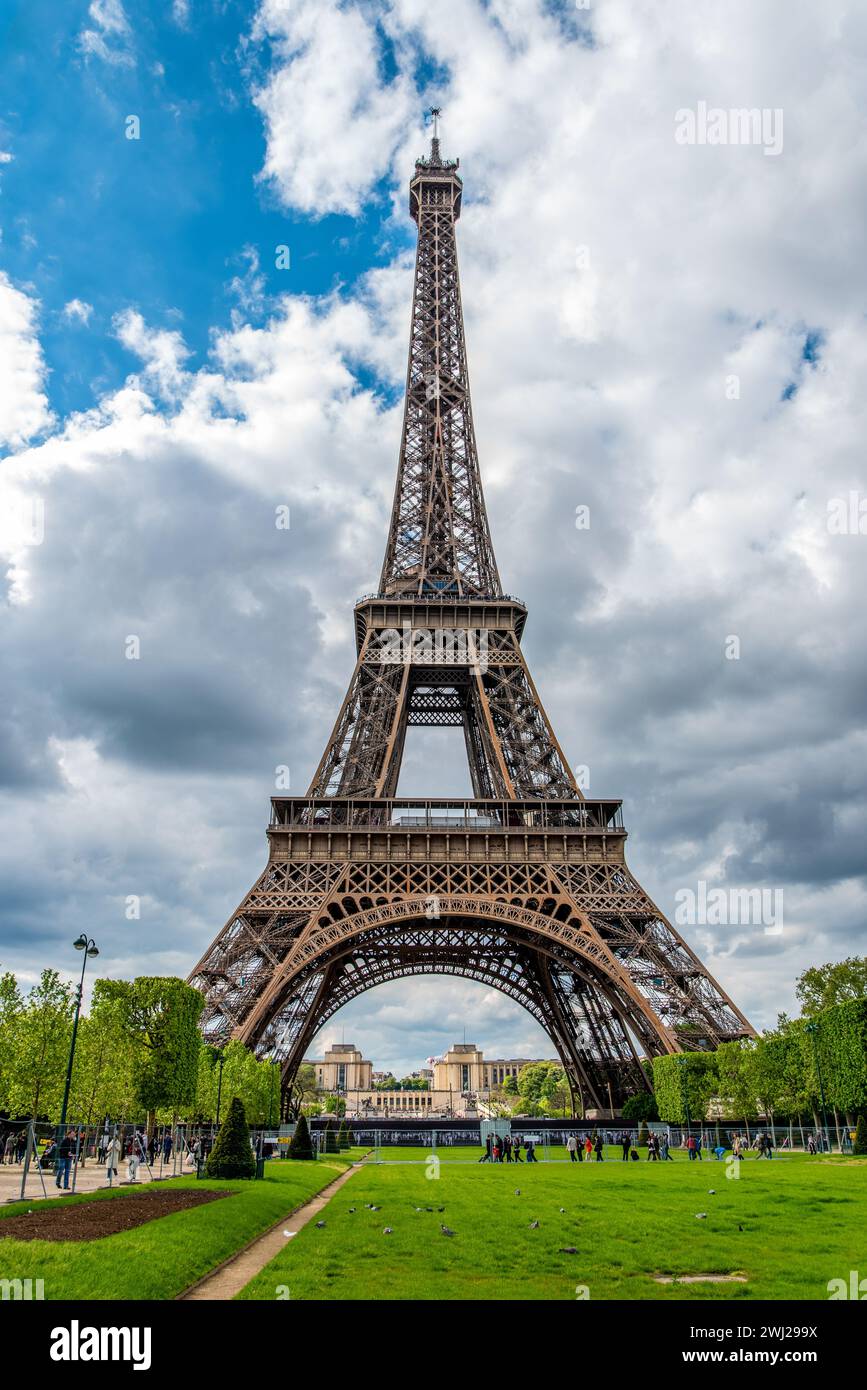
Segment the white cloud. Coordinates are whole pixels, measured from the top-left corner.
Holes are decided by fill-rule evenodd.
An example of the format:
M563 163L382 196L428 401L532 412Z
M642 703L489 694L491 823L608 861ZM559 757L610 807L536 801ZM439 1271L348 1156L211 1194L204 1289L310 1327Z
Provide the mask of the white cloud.
M862 74L845 56L867 44L867 14L848 0L832 0L802 17L785 2L646 6L603 0L590 11L597 46L588 44L570 7L454 0L312 6L267 0L255 31L276 40L276 64L257 97L268 139L264 171L287 205L308 213L361 210L377 180L388 175L392 214L406 231L406 185L422 143L418 71L437 73L445 154L459 155L467 189L459 239L476 428L503 585L531 603L524 649L571 761L590 765L592 795L624 795L631 863L663 909L699 876L784 887L787 925L781 938L704 928L692 936L739 1004L761 1026L792 1003L792 978L810 962L844 956L863 944L864 743L862 597L867 580L867 537L829 535L827 500L867 490L864 456L867 331L852 294L864 263ZM272 766L287 759L299 787L315 767L352 664L351 599L377 582L398 447L400 415L358 385L361 366L398 385L404 374L412 259L400 250L348 294L279 300L265 323L254 261L235 286L239 311L204 365L193 364L180 333L152 327L133 309L116 319L118 337L143 365L124 387L12 462L8 485L46 494L46 545L12 553L14 583L30 598L16 607L16 665L33 723L8 757L19 778L52 776L47 739L89 752L91 785L115 780L150 827L183 780L159 758L196 769L187 807L215 832L199 839L192 871L185 836L138 836L135 880L163 907L151 939L191 963L256 875ZM750 147L682 147L674 139L674 112L699 102L784 109L786 146L775 160ZM428 1052L414 984L359 999L351 1016L355 1042L388 1026L389 1065L410 1067ZM115 841L109 803L56 858L57 879L71 880ZM476 998L456 986L447 1023L505 1052L519 1024L498 1030ZM410 794L453 790L434 735L407 743ZM46 419L31 300L10 288L16 313L31 315L13 336L31 351L30 386L17 388L24 417ZM141 631L151 665L114 665L124 633ZM292 504L286 549L274 550L273 505ZM76 649L55 685L43 642ZM84 906L111 938L114 920L96 888ZM35 817L41 792L13 796L2 820L19 818L22 796ZM116 899L130 878L108 867L103 892ZM723 661L728 633L741 635L741 661ZM591 530L575 531L576 504L591 506Z
M266 0L258 12L254 33L259 39L267 35L281 59L255 100L267 124L268 144L263 176L273 181L286 202L308 213L358 212L366 192L387 171L392 153L414 116L415 94L407 72L382 82L378 38L365 9L352 3L341 6L327 0Z
M88 10L88 16L94 27L83 29L78 38L78 49L87 57L96 57L112 65L121 66L132 66L135 61L133 50L133 33L121 0L92 0Z
M93 311L93 306L87 302L77 298L73 298L64 305L63 310L63 315L69 319L76 319L87 326Z
M15 287L4 272L0 272L0 447L18 447L50 425L52 420L45 392L46 368L37 333L38 303L28 295Z

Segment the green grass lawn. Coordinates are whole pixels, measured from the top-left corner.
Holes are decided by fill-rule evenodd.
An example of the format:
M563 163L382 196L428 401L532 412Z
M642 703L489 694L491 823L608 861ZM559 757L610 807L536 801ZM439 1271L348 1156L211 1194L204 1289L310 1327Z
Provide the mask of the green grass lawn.
M278 1286L287 1286L291 1300L449 1299L454 1300L573 1300L578 1285L587 1285L590 1298L639 1300L828 1299L827 1281L867 1267L867 1162L791 1156L742 1162L738 1179L726 1179L727 1164L710 1159L691 1163L678 1153L673 1164L621 1163L618 1152L609 1149L606 1163L512 1165L442 1162L437 1179L427 1178L425 1163L366 1164L327 1204L324 1230L309 1224L238 1296L247 1299L275 1299ZM747 1284L659 1285L654 1274L745 1273ZM480 1150L442 1150L453 1159L478 1157ZM389 1156L424 1158L425 1151L404 1149ZM415 1206L445 1207L444 1213L415 1212ZM457 1232L451 1239L440 1234L441 1221ZM558 1254L561 1246L576 1246L577 1255ZM364 1209L365 1201L382 1206L376 1214Z
M55 1242L0 1239L0 1278L43 1278L46 1299L168 1299L177 1295L339 1175L348 1165L342 1156L329 1156L311 1164L288 1161L267 1163L265 1180L254 1182L199 1180L188 1177L166 1183L142 1184L129 1188L39 1203L40 1208L79 1202L124 1201L126 1195L153 1189L192 1187L234 1191L230 1198L153 1220L130 1231L87 1242ZM21 1213L36 1204L27 1201L0 1208L0 1237L4 1217Z

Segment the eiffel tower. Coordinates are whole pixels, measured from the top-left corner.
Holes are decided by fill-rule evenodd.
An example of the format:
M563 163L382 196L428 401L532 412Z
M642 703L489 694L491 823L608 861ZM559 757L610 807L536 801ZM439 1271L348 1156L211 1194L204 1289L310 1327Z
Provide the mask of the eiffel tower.
M561 1059L577 1109L611 1110L649 1084L639 1059L753 1035L747 1020L645 893L626 866L620 801L585 799L559 745L521 651L527 607L502 591L483 497L472 418L455 234L463 197L457 162L441 157L437 110L429 159L418 159L409 189L409 209L418 231L404 418L396 489L379 589L354 605L357 658L345 699L305 797L272 797L268 864L189 978L205 994L205 1039L218 1044L234 1037L281 1062L285 1094L312 1039L335 1011L381 982L419 974L449 974L479 981L518 1001L548 1034ZM470 799L399 799L398 780L407 728L457 725L463 728L474 796Z

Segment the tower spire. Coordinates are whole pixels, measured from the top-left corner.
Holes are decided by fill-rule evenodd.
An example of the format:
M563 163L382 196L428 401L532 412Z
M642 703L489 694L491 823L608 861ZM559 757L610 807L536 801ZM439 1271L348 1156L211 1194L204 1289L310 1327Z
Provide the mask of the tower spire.
M406 396L396 492L380 584L381 594L435 594L442 597L497 596L501 591L482 491L472 417L459 278L455 226L461 212L462 186L457 161L441 159L439 136L439 108L434 107L430 160L418 159L409 189L409 209L418 229Z
M439 134L439 120L441 113L441 108L432 107L430 113L432 120L432 124L431 157L430 162L432 166L441 166L441 160Z

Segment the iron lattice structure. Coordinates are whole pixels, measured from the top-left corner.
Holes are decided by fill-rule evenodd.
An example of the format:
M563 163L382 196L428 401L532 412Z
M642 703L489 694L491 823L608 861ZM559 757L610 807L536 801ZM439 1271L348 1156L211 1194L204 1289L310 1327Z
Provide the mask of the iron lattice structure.
M417 974L454 974L478 980L518 1001L550 1035L578 1104L605 1110L648 1084L639 1059L752 1035L747 1020L645 893L626 867L620 802L584 799L555 736L520 650L527 608L501 590L482 492L472 418L455 236L463 186L455 163L441 159L436 129L429 160L418 160L410 186L410 209L418 234L404 421L397 483L379 591L355 604L357 662L327 746L305 798L273 797L268 866L190 976L207 997L202 1026L212 1043L234 1037L281 1061L287 1086L317 1030L346 1002L381 982ZM472 800L396 800L405 735L409 725L463 727L474 795Z

